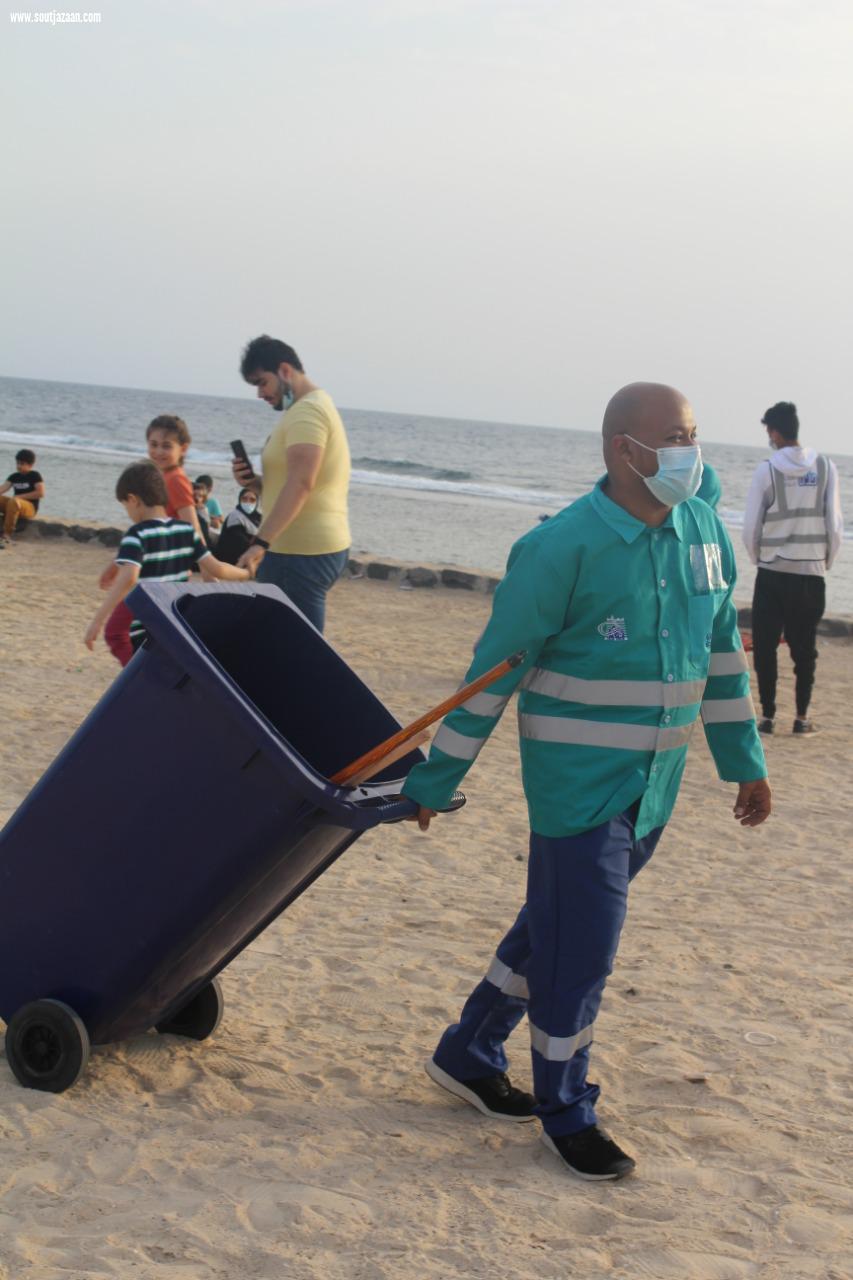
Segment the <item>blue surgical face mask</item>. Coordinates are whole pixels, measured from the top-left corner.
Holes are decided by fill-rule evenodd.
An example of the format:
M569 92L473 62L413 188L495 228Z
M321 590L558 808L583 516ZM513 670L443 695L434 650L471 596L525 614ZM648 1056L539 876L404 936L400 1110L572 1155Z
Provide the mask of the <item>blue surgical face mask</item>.
M628 435L628 439L644 448L656 453L658 460L658 472L652 476L643 476L629 461L628 466L642 478L653 496L665 506L672 507L695 496L701 484L703 467L699 445L666 447L654 449Z
M240 502L240 508L245 514L250 515L254 513L256 509L256 504L248 502Z

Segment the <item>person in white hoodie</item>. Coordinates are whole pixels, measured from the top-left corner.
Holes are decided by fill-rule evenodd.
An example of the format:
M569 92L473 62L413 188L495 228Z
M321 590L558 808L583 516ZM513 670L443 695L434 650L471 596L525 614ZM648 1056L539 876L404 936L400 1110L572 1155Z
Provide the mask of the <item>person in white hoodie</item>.
M836 467L828 457L798 444L799 422L795 404L781 401L766 411L761 421L765 424L773 455L757 467L748 493L742 538L752 562L757 566L752 609L753 656L762 710L758 728L764 735L774 733L776 712L777 650L783 633L794 663L796 711L792 733L811 736L818 731L808 716L817 658L816 629L825 607L825 577L842 543L843 524Z

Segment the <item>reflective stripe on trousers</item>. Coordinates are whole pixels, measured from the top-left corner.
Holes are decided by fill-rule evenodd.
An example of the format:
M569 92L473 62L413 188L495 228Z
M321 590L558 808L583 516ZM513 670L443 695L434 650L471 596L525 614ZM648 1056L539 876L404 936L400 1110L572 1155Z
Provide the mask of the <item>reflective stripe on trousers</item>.
M651 856L663 829L657 829L638 841L634 838L633 809L590 831L558 840L531 834L527 902L499 946L487 974L468 998L458 1022L447 1028L434 1054L439 1067L460 1081L506 1072L505 1040L527 1011L529 1019L534 1088L544 1129L553 1136L572 1133L594 1123L598 1086L586 1082L589 1046L607 976L611 972L626 911L628 884Z

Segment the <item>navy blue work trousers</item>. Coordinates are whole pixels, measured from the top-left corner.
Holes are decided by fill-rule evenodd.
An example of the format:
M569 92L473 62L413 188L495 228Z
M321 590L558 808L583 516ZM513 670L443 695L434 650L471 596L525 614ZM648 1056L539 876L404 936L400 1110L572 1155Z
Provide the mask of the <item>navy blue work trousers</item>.
M447 1028L434 1053L437 1066L461 1082L507 1071L504 1042L526 1012L528 1016L537 1112L549 1136L570 1135L596 1122L595 1107L600 1088L587 1080L589 1047L606 980L612 969L627 908L628 884L653 854L663 828L658 828L638 840L633 829L637 805L590 831L564 838L547 838L531 832L526 903L500 945L486 975L465 1003L459 1021Z

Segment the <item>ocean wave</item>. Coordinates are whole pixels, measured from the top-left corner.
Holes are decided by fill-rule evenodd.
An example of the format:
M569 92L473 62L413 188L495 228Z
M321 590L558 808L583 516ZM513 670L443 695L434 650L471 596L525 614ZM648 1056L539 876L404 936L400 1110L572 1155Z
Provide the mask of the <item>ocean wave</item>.
M362 470L406 476L415 476L451 482L463 482L473 480L473 474L467 471L444 468L435 468L426 464L400 459L391 460L363 457L353 459L353 467Z
M546 506L558 509L567 504L573 495L544 490L524 489L496 484L492 485L472 482L464 483L422 476L409 476L365 470L354 469L351 477L354 484L378 487L436 492L453 495L524 504L535 507Z
M27 432L23 433L0 430L0 446L6 444L53 450L59 453L72 453L106 459L117 458L144 458L146 454L144 437L136 444L117 440L109 442L95 441L82 436ZM196 463L221 465L230 469L230 452L218 450L205 450L193 444L191 457L188 461L191 470Z

